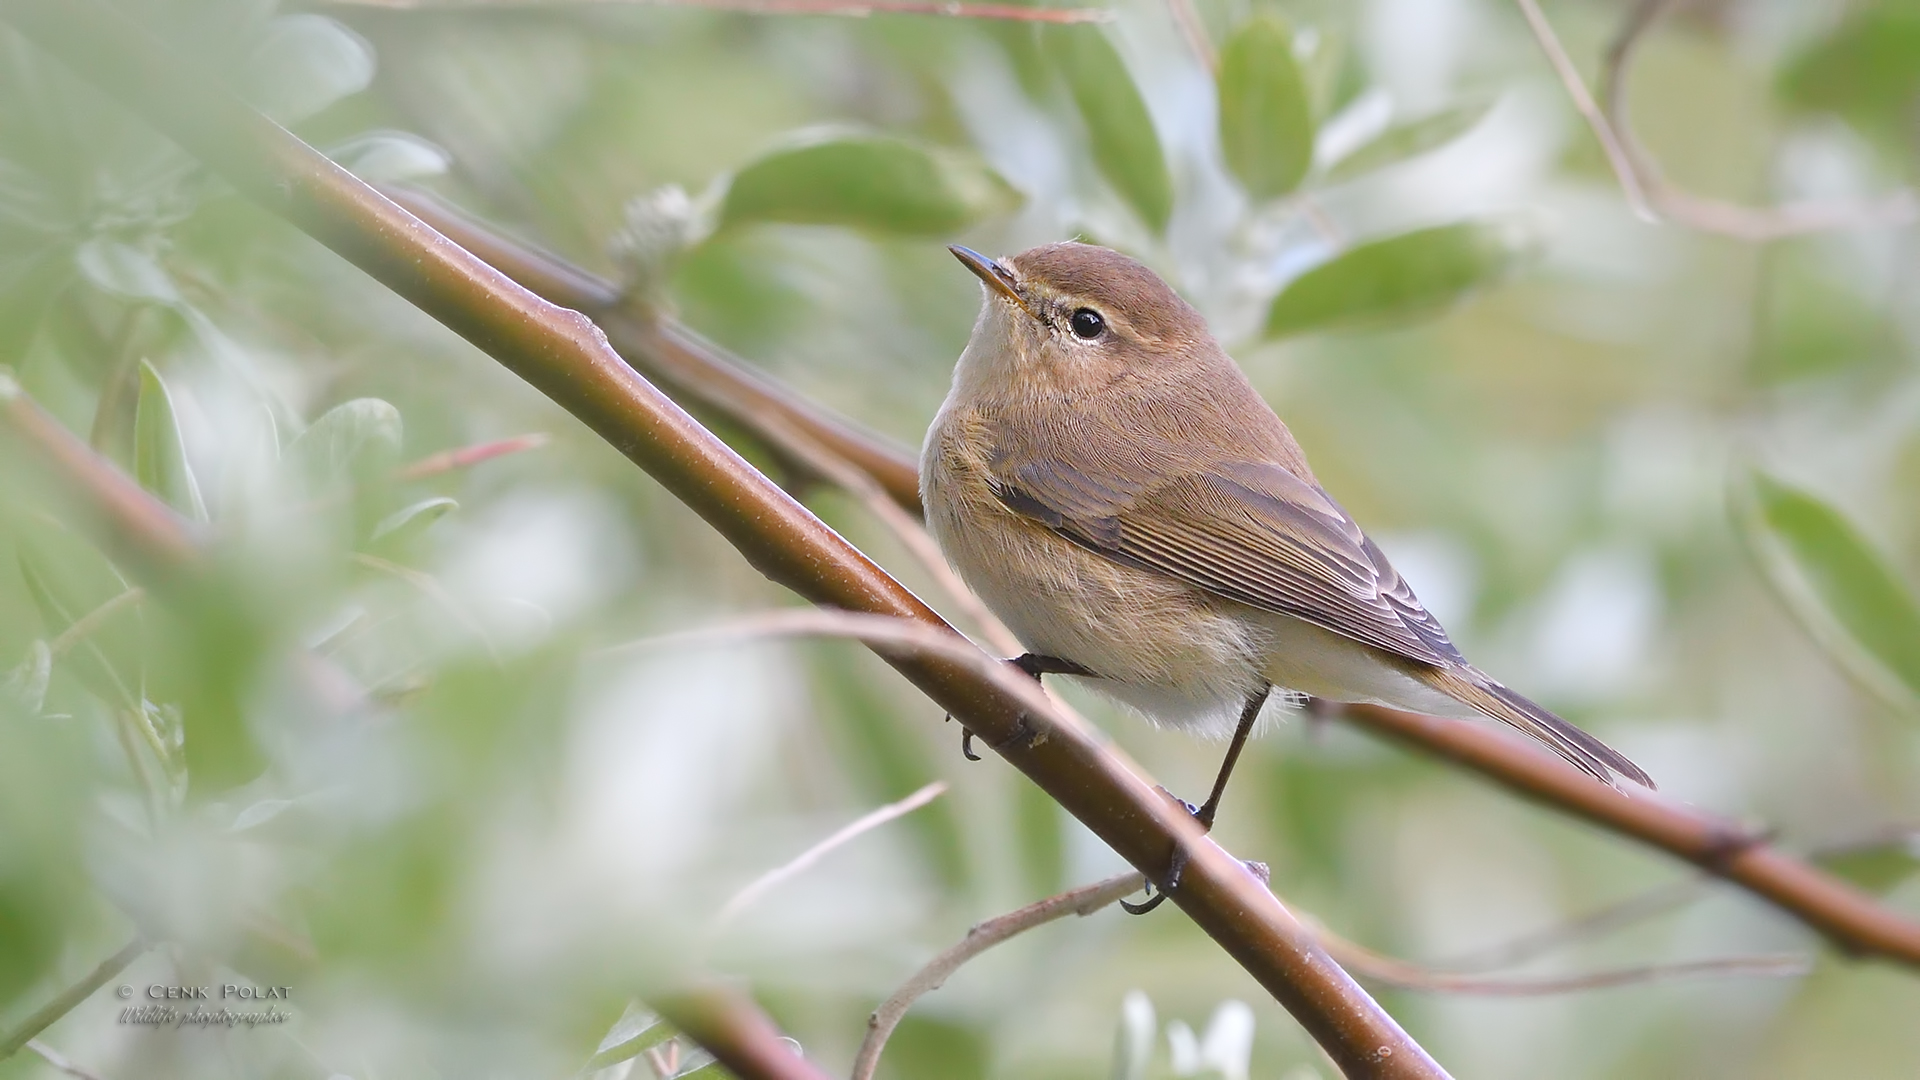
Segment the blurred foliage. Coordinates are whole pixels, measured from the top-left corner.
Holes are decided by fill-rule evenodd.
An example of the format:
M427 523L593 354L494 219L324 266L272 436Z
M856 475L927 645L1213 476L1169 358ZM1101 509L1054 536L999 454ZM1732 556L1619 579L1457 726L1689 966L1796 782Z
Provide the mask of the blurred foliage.
M1673 797L1769 824L1903 911L1920 911L1915 582L1920 581L1920 278L1911 229L1811 236L1758 249L1634 220L1511 6L1491 0L1197 0L1221 66L1206 70L1163 5L1127 0L1107 25L761 16L623 4L445 10L239 0L125 0L145 26L369 179L416 182L641 290L807 395L911 444L925 431L977 310L978 287L941 246L1005 253L1074 235L1127 248L1197 305L1304 443L1323 482L1363 521L1476 661L1639 759ZM845 642L610 649L626 641L791 602L618 454L472 349L262 211L9 31L0 28L0 362L66 426L204 530L216 572L196 588L142 590L15 439L0 458L0 1032L138 935L158 944L118 982L292 985L289 1026L204 1033L130 1029L108 989L49 1029L45 1040L102 1077L570 1076L600 1052L607 1077L648 1075L632 1055L661 1033L632 1000L694 965L744 976L817 1061L843 1070L877 1001L974 922L1118 868L1095 838L998 762L964 763L956 729L877 661ZM1466 955L1672 879L1667 862L1352 732L1277 708L1222 809L1222 840L1271 866L1279 893L1369 946L1426 961ZM1136 921L1112 911L1051 925L984 956L915 1008L881 1067L887 1077L1327 1077L1324 1062L1280 1008L1172 910ZM1863 197L1914 171L1920 43L1912 4L1730 0L1660 24L1640 51L1631 104L1667 174L1773 200ZM1919 986L1908 972L1833 962L1802 983L1681 983L1539 1000L1382 995L1414 1035L1462 1077L1905 1077L1920 1073ZM1545 960L1558 970L1819 944L1751 899L1718 889L1701 902ZM861 814L941 778L950 794L841 850L717 932L711 915L743 886ZM1169 787L1192 795L1212 774L1219 749L1150 727L1070 687L1068 693ZM810 505L938 605L939 588L851 498L817 490ZM1546 5L1576 57L1599 57L1623 6L1570 0ZM553 438L467 467L406 470L404 463L535 431ZM15 1055L0 1078L53 1076L38 1058Z
M1531 246L1525 228L1511 223L1464 223L1423 229L1358 245L1293 279L1274 300L1267 316L1265 335L1275 337L1322 329L1358 326L1428 316L1508 274Z
M1312 162L1314 137L1313 120L1307 89L1293 55L1293 35L1284 23L1270 16L1258 16L1236 31L1223 47L1219 59L1218 90L1221 148L1225 163L1253 198L1264 199L1285 195L1298 186Z
M989 169L960 155L922 148L897 139L827 131L801 137L738 170L728 182L720 211L721 225L766 222L852 226L905 235L950 236L986 216L1018 205L1018 194Z

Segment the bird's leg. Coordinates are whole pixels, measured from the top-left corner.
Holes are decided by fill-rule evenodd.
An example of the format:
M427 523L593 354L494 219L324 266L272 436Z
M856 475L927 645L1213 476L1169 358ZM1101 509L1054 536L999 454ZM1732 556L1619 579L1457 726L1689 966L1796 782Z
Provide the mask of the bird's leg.
M1089 677L1094 677L1094 673L1089 669L1073 661L1058 657L1028 652L1007 661L1037 682L1046 674L1064 674ZM982 760L972 749L973 733L969 730L963 730L962 753L970 761Z
M1207 800L1197 809L1181 800L1205 831L1210 831L1230 777L1272 688L1269 683L1250 696L1245 703L1224 759ZM1128 913L1138 915L1150 912L1164 902L1169 892L1178 887L1181 875L1189 858L1185 848L1176 844L1165 880L1151 898L1139 905L1122 901L1121 905Z
M1268 684L1249 697L1244 706L1220 769L1208 798L1194 814L1204 829L1210 830L1230 777L1245 746L1261 711L1273 688Z

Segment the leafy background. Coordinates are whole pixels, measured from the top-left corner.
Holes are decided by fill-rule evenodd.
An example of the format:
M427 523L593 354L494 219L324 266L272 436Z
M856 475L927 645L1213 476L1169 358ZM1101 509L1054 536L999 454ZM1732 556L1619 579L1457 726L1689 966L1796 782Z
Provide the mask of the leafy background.
M1109 26L757 16L621 4L445 10L148 0L127 9L313 143L371 179L417 182L633 287L808 396L916 445L969 331L979 292L942 243L1002 254L1075 234L1131 250L1178 283L1299 436L1319 471L1480 663L1634 756L1678 799L1767 824L1908 912L1920 911L1911 823L1920 812L1920 391L1912 231L1885 227L1753 245L1635 220L1515 9L1493 0L1199 1L1217 82L1157 1L1122 0ZM579 425L438 326L255 207L7 30L0 38L0 358L39 401L214 537L224 572L211 598L187 606L140 599L22 452L0 459L0 1027L14 1023L140 931L164 942L117 981L293 985L296 1023L273 1031L161 1034L121 1026L108 990L44 1036L102 1076L572 1075L638 994L699 963L741 975L818 1061L842 1069L875 1002L973 921L1116 870L1118 860L1008 768L965 762L934 708L856 646L841 643L612 646L789 603L692 515ZM1453 960L1685 876L1676 866L1335 725L1279 713L1238 777L1218 831L1231 850L1270 862L1279 893L1348 937L1420 961ZM1656 28L1635 63L1630 98L1641 135L1678 185L1734 201L1865 198L1913 179L1920 11L1909 4L1728 0L1695 5ZM885 1076L1109 1076L1119 1030L1153 1033L1147 1075L1331 1076L1292 1021L1182 916L1109 912L1040 929L975 963L920 1005L888 1050ZM1383 1002L1458 1076L1894 1077L1920 1074L1920 985L1907 973L1824 954L1806 979L1682 983L1510 1000L1383 991ZM1743 894L1708 888L1692 903L1541 962L1550 971L1820 945ZM941 778L950 794L845 849L724 929L710 915L745 883L861 813ZM1219 752L1075 695L1125 749L1178 791L1203 787ZM937 588L851 498L816 490L808 503L937 603ZM1566 2L1547 7L1575 57L1599 57L1625 6ZM544 445L412 480L402 462L529 432ZM314 663L341 694L364 689L377 707L343 711L315 702ZM38 1057L16 1055L0 1077L54 1075Z

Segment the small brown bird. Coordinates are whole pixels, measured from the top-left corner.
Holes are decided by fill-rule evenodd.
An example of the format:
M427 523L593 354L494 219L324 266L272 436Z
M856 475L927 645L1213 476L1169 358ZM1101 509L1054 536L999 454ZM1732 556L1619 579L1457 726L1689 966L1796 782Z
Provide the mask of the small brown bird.
M1370 702L1444 717L1489 717L1519 728L1603 783L1618 775L1651 788L1649 776L1613 749L1471 666L1373 542L1319 485L1289 431L1213 338L1199 315L1146 266L1114 251L1080 243L1059 243L996 261L959 246L951 250L985 285L986 301L923 450L919 473L929 529L964 580L1031 652L1013 661L1027 672L1077 675L1155 722L1232 740L1210 796L1194 813L1209 828L1235 762L1273 686L1341 702Z

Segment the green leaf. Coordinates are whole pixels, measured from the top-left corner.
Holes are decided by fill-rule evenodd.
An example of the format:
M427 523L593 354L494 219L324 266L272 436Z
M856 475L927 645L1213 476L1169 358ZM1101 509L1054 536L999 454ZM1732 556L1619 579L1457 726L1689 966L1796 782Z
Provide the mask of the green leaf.
M1423 229L1359 245L1304 273L1286 286L1270 307L1265 329L1266 337L1279 337L1312 331L1402 322L1444 310L1475 290L1505 277L1535 246L1531 232L1511 222L1469 222Z
M186 455L175 412L166 384L150 362L142 360L139 369L140 386L135 415L133 462L135 477L142 486L182 513L202 523L209 518L198 484Z
M172 305L181 303L181 297L170 278L154 256L139 248L106 238L94 238L79 245L75 252L75 260L83 276L97 289L129 299Z
M21 662L0 681L0 692L10 696L31 714L37 715L44 711L46 695L51 677L53 658L46 639L34 638Z
M1799 581L1776 579L1790 598L1817 605L1817 610L1795 613L1813 617L1816 634L1844 664L1856 664L1864 657L1849 654L1851 646L1900 683L1916 700L1920 700L1920 606L1906 583L1841 512L1816 496L1756 471L1751 479L1758 524ZM1840 630L1842 641L1823 630ZM1776 563L1769 572L1785 569Z
M403 423L399 411L388 402L373 397L347 401L326 412L295 439L286 451L316 491L378 479L391 469L398 458L403 441Z
M1044 44L1065 79L1088 134L1094 161L1103 176L1156 233L1165 230L1173 205L1172 184L1160 142L1145 103L1117 50L1097 25L1051 25L1044 29Z
M245 67L243 79L247 100L280 123L291 123L314 115L339 100L369 86L376 66L372 47L364 38L336 20L313 14L294 14L273 19Z
M1910 144L1915 95L1920 93L1920 9L1889 5L1865 8L1786 66L1779 82L1783 98L1802 107L1839 113L1860 128L1905 150Z
M1285 195L1296 188L1312 164L1315 131L1307 88L1292 51L1292 34L1285 24L1274 16L1258 16L1235 32L1221 49L1218 75L1219 131L1226 164L1254 199L1263 200Z
M327 152L330 158L368 183L396 183L446 174L452 161L445 150L418 136L398 131L373 131L355 137Z
M1393 125L1328 168L1323 179L1331 183L1343 182L1372 171L1413 158L1450 142L1477 126L1491 109L1491 102L1481 102L1456 107Z
M984 217L1017 207L1023 199L1006 181L975 156L951 150L927 147L889 136L836 129L803 133L739 170L732 178L719 210L722 227L757 222L839 225L904 235L943 236L958 233Z
M633 1001L602 1040L594 1055L580 1071L582 1075L590 1074L636 1057L647 1050L664 1043L675 1036L676 1030L657 1015Z
M1920 871L1920 832L1908 831L1859 844L1818 852L1812 857L1815 863L1829 872L1875 893L1884 893Z
M446 497L433 497L415 503L396 511L380 521L374 528L370 540L384 547L395 548L403 546L422 533L435 521L458 508L458 504L454 499Z

